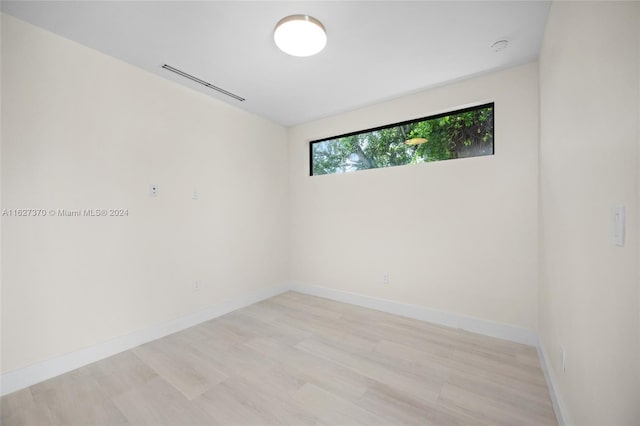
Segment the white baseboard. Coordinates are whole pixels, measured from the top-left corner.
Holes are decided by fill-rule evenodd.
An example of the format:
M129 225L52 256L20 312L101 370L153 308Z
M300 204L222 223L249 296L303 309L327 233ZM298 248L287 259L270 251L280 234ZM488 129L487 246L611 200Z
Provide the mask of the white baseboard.
M539 341L538 348L538 353L542 369L543 370L556 416L559 426L563 426L573 424L568 417L568 414L557 390L555 376L551 367L550 359L548 357L541 340Z
M337 290L324 287L297 284L292 286L292 290L307 294L378 310L398 315L455 328L459 328L468 331L532 346L537 346L538 342L537 332L511 325L450 312L442 311L420 306L347 292Z
M161 324L106 341L93 346L70 353L17 370L5 373L0 378L0 394L5 395L76 369L159 338L166 336L260 301L277 295L289 290L291 285L282 285L276 287L230 300L189 315Z

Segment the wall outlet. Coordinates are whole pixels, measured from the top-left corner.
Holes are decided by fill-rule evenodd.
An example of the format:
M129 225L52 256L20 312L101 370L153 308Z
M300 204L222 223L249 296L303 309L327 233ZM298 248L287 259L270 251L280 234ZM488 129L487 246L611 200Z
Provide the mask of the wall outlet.
M389 278L389 273L387 272L385 272L383 276L383 284L387 285L387 283L388 285L390 281Z
M199 194L198 190L194 188L192 194L192 199L194 200L198 200L199 198Z
M149 187L149 195L152 197L157 197L158 195L159 190L158 185L154 184L151 184Z
M195 280L193 283L193 291L197 291L200 290L201 286L201 282L199 280Z

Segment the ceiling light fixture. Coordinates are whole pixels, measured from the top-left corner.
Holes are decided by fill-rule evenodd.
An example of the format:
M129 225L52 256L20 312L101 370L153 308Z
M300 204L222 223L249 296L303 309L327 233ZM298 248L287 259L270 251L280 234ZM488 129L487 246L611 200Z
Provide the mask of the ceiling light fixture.
M276 45L284 52L292 56L305 57L314 55L318 53L325 47L327 40L326 31L321 22L314 18L307 15L292 15L284 18L277 23L274 33L274 40Z

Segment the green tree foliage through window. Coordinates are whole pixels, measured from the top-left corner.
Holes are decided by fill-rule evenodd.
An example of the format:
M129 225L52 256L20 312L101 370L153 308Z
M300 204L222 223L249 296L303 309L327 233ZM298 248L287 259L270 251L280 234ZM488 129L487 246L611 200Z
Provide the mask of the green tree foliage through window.
M420 163L486 155L492 155L494 151L494 104L480 106L422 119L327 139L311 142L311 175L317 175L339 173L368 169Z

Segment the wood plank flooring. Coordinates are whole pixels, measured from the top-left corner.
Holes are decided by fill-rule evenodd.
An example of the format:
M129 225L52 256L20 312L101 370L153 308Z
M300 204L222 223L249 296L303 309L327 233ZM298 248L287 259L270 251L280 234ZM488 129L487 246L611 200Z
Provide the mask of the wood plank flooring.
M278 296L3 397L1 401L1 424L6 425L385 425L557 425L556 419L535 348L293 292Z

